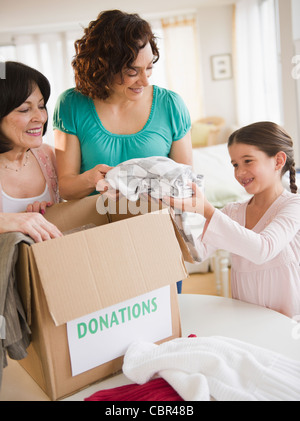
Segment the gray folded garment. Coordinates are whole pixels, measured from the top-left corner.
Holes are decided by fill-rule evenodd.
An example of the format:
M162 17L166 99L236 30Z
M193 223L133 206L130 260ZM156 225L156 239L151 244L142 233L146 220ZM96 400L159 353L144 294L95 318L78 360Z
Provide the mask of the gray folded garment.
M31 332L18 289L15 266L17 261L19 251L17 246L22 242L30 244L35 242L29 237L19 232L9 232L0 234L0 314L1 318L0 339L0 387L1 385L3 368L7 367L7 354L12 359L19 360L27 357L27 348L31 341ZM20 278L19 282L23 281Z
M176 198L184 198L191 197L193 193L189 183L194 182L203 192L204 188L204 179L203 175L197 175L193 173L191 166L178 163L169 158L158 156L153 157L132 159L122 163L108 171L104 180L100 181L97 186L97 191L105 190L105 186L109 188L108 196L112 197L116 196L110 190L118 191L130 201L137 201L142 194L147 194L156 199L163 199L164 196L170 196ZM197 251L195 244L197 239L203 230L205 220L202 215L174 210L171 215L181 235L188 247L194 262L201 262L202 260Z
M203 190L203 176L194 174L191 166L178 163L167 157L155 157L132 159L124 162L115 167L106 174L105 180L109 183L111 187L123 194L128 200L133 201L138 200L139 196L144 193L151 195L153 198L160 199L167 195L172 197L183 198L192 196L192 190L187 182L195 182Z

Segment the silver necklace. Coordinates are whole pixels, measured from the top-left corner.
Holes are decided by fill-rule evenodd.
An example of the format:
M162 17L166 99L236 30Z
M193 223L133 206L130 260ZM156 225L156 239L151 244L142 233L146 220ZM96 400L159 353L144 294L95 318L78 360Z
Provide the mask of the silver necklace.
M11 171L19 172L26 166L28 165L29 159L29 150L26 151L25 160L21 167L16 169L17 168L13 168L6 164L4 165L3 166L4 169L13 170Z

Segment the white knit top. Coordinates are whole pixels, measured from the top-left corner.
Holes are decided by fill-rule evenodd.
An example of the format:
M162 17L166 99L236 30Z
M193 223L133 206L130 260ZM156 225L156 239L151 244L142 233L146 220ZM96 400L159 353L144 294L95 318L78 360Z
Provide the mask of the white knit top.
M142 384L150 380L153 376L158 375L165 379L185 401L206 401L212 398L219 401L300 401L300 361L292 360L272 351L234 339L214 336L210 337L181 338L169 341L159 345L145 342L133 343L128 349L125 355L123 367L124 374L132 381Z

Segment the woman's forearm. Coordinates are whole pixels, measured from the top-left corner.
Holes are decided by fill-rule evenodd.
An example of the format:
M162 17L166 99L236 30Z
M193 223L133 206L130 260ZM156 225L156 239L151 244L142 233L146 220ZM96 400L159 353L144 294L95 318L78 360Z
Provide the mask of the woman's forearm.
M88 176L87 171L86 173L75 175L65 175L59 179L59 189L60 195L63 199L68 200L75 200L80 199L89 195L95 191L95 183L90 180Z

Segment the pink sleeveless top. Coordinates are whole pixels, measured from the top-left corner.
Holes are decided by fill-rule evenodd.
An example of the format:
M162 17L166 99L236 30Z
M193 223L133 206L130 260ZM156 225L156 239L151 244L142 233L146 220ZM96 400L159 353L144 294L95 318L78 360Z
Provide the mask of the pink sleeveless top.
M31 151L37 160L40 166L46 182L50 193L51 197L53 203L59 203L60 199L58 187L58 181L57 176L55 155L53 149L48 145L41 145L39 148L31 149ZM2 212L2 194L1 182L0 185L0 212Z

